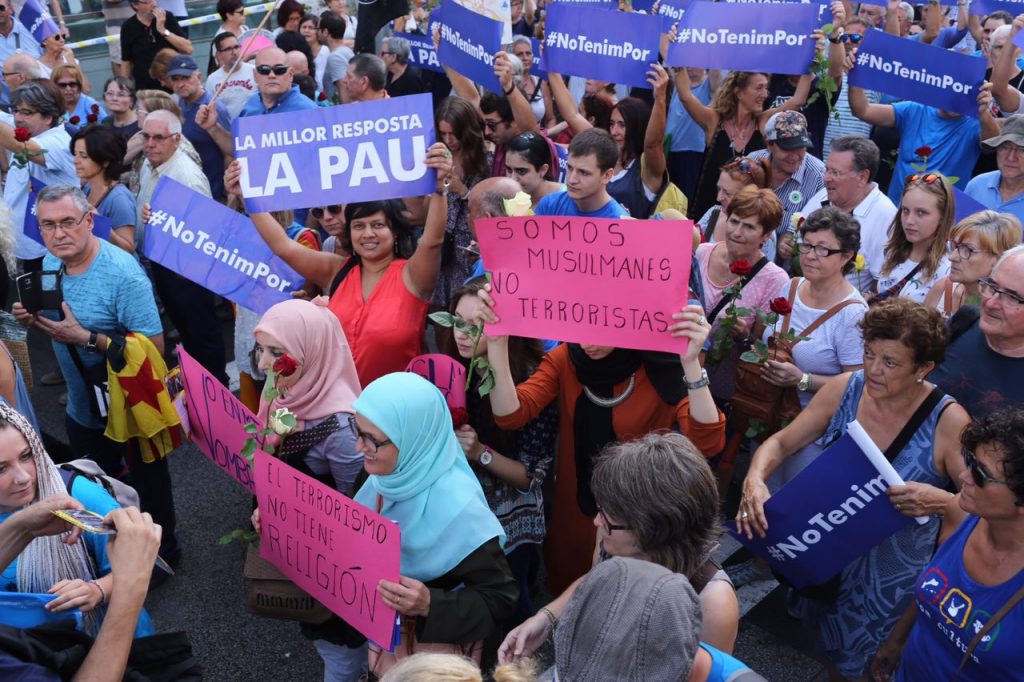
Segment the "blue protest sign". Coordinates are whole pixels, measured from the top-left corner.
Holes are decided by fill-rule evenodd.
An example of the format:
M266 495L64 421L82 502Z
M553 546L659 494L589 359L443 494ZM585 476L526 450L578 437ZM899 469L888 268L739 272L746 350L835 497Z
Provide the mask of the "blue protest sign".
M970 4L969 9L969 13L973 15L988 15L996 11L1006 11L1012 16L1016 16L1021 13L1024 13L1024 0L973 0Z
M236 118L233 122L235 156L242 165L241 186L247 209L250 213L336 204L340 202L377 200L429 194L435 188L435 173L424 164L427 149L435 140L432 97L428 93L315 109L296 116L270 115Z
M958 223L965 218L973 214L988 208L958 188L953 187L954 201L954 223Z
M178 274L260 315L275 303L291 298L290 293L300 287L304 279L277 257L263 241L249 218L165 176L159 179L151 199L151 215L144 233L141 254Z
M829 0L726 0L724 2L742 4L794 4L816 5L818 8L818 17L817 26L819 27L833 22L833 17L831 9L829 5ZM887 0L881 0L883 4L887 4Z
M565 183L567 174L568 152L564 146L555 144L555 148L558 159L558 164L559 166L557 176L558 183Z
M501 93L501 86L493 71L495 54L501 50L502 22L484 16L463 7L452 0L444 0L438 56L441 63L490 91Z
M772 73L791 74L807 74L814 52L814 42L809 34L818 27L819 5L790 3L776 4L747 4L715 3L699 0L690 5L679 25L677 41L670 46L666 66L677 67L698 67L750 71L764 71L769 65Z
M893 36L877 30L867 32L857 53L855 66L848 74L849 85L877 91L903 99L966 115L977 116L977 97L984 78L986 62L983 58L969 56Z
M772 569L785 576L798 588L822 583L840 571L853 560L910 523L912 519L897 512L886 495L887 486L882 476L848 433L839 439L765 503L764 510L768 526L766 537L750 540L735 531L735 523L729 523L730 532L742 543L767 562Z
M651 63L657 61L661 22L660 18L650 15L604 10L580 11L571 4L555 1L547 11L545 23L545 66L547 71L645 88L649 87L646 75Z
M533 61L530 70L530 74L543 80L547 80L548 76L541 43L537 38L530 38L532 47Z
M594 9L602 9L615 10L618 6L617 0L557 0L548 5L548 10L554 7L558 4L564 3L570 5L578 6L583 6Z
M23 230L25 235L40 244L46 246L39 229L36 213L36 201L38 193L47 186L35 178L30 178L30 183L26 214L23 224ZM93 212L93 235L102 239L109 241L112 224L110 218Z
M444 71L440 64L431 38L423 35L403 33L394 33L395 37L403 38L409 42L410 48L409 64L422 70L426 70L443 73Z
M59 32L59 28L48 11L36 0L25 0L24 4L18 14L18 20L28 29L32 36L40 45L49 37Z

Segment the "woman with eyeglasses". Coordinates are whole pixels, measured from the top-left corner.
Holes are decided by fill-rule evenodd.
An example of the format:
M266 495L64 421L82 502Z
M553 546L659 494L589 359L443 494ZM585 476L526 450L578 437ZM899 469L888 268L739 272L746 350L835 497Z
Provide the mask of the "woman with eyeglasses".
M71 152L74 158L75 169L91 205L95 207L97 213L110 221L109 241L129 253L135 253L135 226L137 219L135 196L120 181L127 144L123 137L109 127L97 124L91 124L79 130L71 139Z
M214 34L214 38L223 33L228 33L238 38L246 29L243 0L217 0L216 11L223 23ZM213 50L211 49L207 72L212 74L218 67Z
M61 65L70 65L81 66L70 47L66 47L66 38L62 33L58 32L45 39L42 44L43 52L37 59L40 69L40 76L44 78L51 78L54 69ZM89 81L83 72L82 77L82 88L83 92L89 92L91 88Z
M86 82L81 68L76 64L60 64L54 68L51 78L62 94L66 121L71 124L82 127L92 122L97 122L107 115L100 103L83 92L83 86Z
M964 466L958 436L970 419L963 408L924 378L943 359L950 332L938 311L898 296L869 309L858 326L864 338L863 370L839 375L824 385L789 425L767 439L755 452L746 477L736 521L739 533L763 536L767 525L763 507L771 494L767 481L790 457L812 442L826 448L845 433L849 423L856 419L906 483L886 489L895 510L908 517L929 517L925 524L911 523L845 567L831 583L831 594L799 599L790 605L818 635L818 647L829 658L829 679L859 679L868 674L867 665L913 597L915 580L931 557L939 531L939 521L952 495L945 489L960 479Z
M356 446L356 434L351 425L355 401L361 391L349 345L337 319L326 307L327 299L319 298L312 301L292 300L281 302L268 309L254 330L254 353L259 368L268 378L256 413L266 424L275 410L286 408L297 418L298 428L283 437L276 455L293 468L350 497L363 465L363 456ZM366 638L337 618L318 625L300 624L303 635L312 640L325 665L325 680L355 680L366 664ZM283 357L290 359L296 367L289 375L279 367ZM275 386L281 395L268 400L265 391ZM251 519L258 530L260 521L258 508Z
M876 292L871 298L872 302L895 296L904 296L921 303L938 280L950 273L950 262L946 252L955 213L955 198L952 185L946 177L937 173L909 175L905 184L900 205L882 252L865 254L868 267L876 281Z
M1007 405L984 417L971 422L960 436L965 467L959 476L960 495L952 499L943 520L943 536L948 535L917 579L914 599L872 663L874 679L889 679L894 671L896 682L939 680L1010 680L1020 678L1019 636L1024 629L1024 514L1024 410L1019 405Z
M530 195L533 209L543 197L563 190L563 185L557 181L558 173L558 159L552 143L545 137L535 132L520 133L506 144L505 166L506 176L516 180L525 192Z
M306 14L302 19L299 26L299 32L306 41L314 57L315 73L315 78L318 89L323 80L323 77L330 51L328 47L320 43L318 30L319 18L316 14Z
M140 131L141 124L136 107L136 95L134 85L130 79L119 76L111 77L104 85L103 96L106 109L110 114L100 120L101 124L110 127L127 141Z
M342 241L351 243L352 253L348 259L336 253L310 250L291 240L269 213L255 213L250 216L257 230L272 251L307 280L330 294L330 308L339 318L351 346L360 380L364 385L389 372L404 370L412 358L420 354L426 323L427 307L438 278L447 209L448 175L451 168L451 154L442 143L435 143L428 151L425 164L437 172L437 191L431 195L423 234L416 243L411 229L402 217L403 203L396 201L375 201L346 204ZM241 167L236 159L225 172L225 188L228 193L241 196L239 181Z
M613 557L627 557L652 562L686 576L699 596L703 612L700 639L725 653L732 653L738 631L739 605L735 590L726 574L712 557L723 529L719 513L719 495L714 475L704 457L686 437L677 433L650 433L636 440L611 445L603 452L594 469L592 487L599 511L592 521L598 532L601 561ZM529 657L554 634L553 624L562 617L571 598L585 577L581 577L557 598L506 636L499 650L499 661L506 662Z
M1022 227L1018 219L1011 214L985 210L969 216L953 227L947 244L950 274L936 282L924 300L925 305L936 307L948 320L966 305L980 307L981 299L979 280L988 276L1002 253L1020 244L1022 239Z

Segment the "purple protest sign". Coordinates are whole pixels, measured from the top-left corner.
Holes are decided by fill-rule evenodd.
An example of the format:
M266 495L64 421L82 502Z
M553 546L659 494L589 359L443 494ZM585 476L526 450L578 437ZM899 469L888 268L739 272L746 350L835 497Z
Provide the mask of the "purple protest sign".
M1024 0L974 0L970 3L969 10L969 14L985 16L997 11L1005 11L1014 16L1024 12Z
M503 30L503 23L467 9L453 0L444 0L442 13L438 56L441 63L490 91L501 93L501 86L493 71L495 54L501 50L501 38Z
M879 92L964 115L977 116L977 97L985 75L986 59L969 56L892 36L881 31L867 31L857 53L855 66L848 74L849 85Z
M732 534L777 572L787 577L796 588L823 583L855 559L910 523L912 519L897 512L886 495L887 485L882 475L848 433L839 439L765 503L764 510L768 526L766 537L748 540L745 535L736 533L734 522L726 523Z
M249 213L328 205L354 200L369 201L430 194L435 188L435 173L425 165L426 151L435 140L432 97L427 93L316 109L297 116L269 115L237 118L233 122L235 156L242 166L241 187Z
M750 71L764 71L769 64L772 73L791 74L807 74L814 52L814 42L809 34L818 27L819 4L745 4L715 3L699 0L690 5L679 25L677 42L670 45L666 67L698 67Z
M549 9L561 3L578 7L582 6L593 9L605 9L612 10L617 9L618 4L616 0L557 0L548 6Z
M59 32L59 29L48 10L36 0L25 0L24 4L18 14L18 20L28 29L32 36L40 45L49 37Z
M290 293L301 286L303 278L275 255L262 240L249 218L165 176L160 178L150 201L151 215L143 236L142 254L178 274L260 315L274 304L291 298Z
M547 11L545 23L545 67L547 71L645 88L649 87L646 74L652 62L657 62L662 21L656 16L607 10L579 11L578 7L564 2L554 2Z
M440 64L431 38L427 36L414 34L402 33L394 33L395 37L402 38L408 41L410 47L409 64L420 69L443 73L444 71Z
M954 223L958 223L965 218L978 212L986 210L988 208L958 188L953 187L954 201Z

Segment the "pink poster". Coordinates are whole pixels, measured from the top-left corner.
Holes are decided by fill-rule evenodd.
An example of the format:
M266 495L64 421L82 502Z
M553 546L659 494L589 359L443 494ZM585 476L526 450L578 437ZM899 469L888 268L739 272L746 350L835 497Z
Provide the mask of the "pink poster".
M492 291L500 324L488 325L486 332L624 348L685 353L687 339L670 336L671 315L687 305L693 240L692 221L617 220L548 216L485 219L475 222L483 260L492 277Z
M301 473L273 456L257 451L255 458L256 491L261 523L260 556L272 563L297 585L379 646L391 650L397 612L386 606L376 588L380 580L400 581L400 531L397 525L333 489Z
M217 380L179 345L177 349L179 358L187 412L188 434L191 440L210 460L251 492L256 492L249 462L240 453L249 435L244 430L246 423L256 423L261 431L264 425L230 391Z
M425 354L413 358L406 368L407 372L415 373L431 382L442 392L450 409L466 408L467 404L466 387L466 368L452 357L442 354Z

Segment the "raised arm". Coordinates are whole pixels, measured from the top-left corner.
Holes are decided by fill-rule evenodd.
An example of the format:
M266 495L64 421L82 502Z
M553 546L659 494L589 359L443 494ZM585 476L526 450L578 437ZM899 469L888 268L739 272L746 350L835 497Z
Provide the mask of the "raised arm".
M502 51L495 54L494 72L499 81L504 95L508 100L513 113L513 117L522 132L529 132L537 130L538 126L536 118L529 103L519 88L515 86L511 62L506 52Z
M901 0L888 0L886 18L884 26L884 32L900 38L900 27L897 12L899 8Z
M993 98L991 92L992 84L986 80L982 85L977 99L979 116L979 121L981 125L980 136L978 142L979 146L982 140L999 135L1001 131L1001 125L992 114L991 107Z
M838 82L842 78L846 53L842 41L838 39L845 33L843 27L846 21L846 15L845 4L840 0L833 0L831 7L833 14L833 30L829 44L829 70L828 74Z
M686 68L675 68L674 79L677 95L689 116L704 129L708 142L719 124L719 116L716 111L700 102L692 92L690 85L689 76Z
M572 96L560 74L548 72L548 82L555 106L562 118L569 126L575 135L593 126L581 115Z
M852 114L861 120L872 125L884 127L894 127L896 123L895 107L887 104L869 103L862 88L850 85L848 89L848 99ZM849 63L853 59L847 59Z
M649 191L656 193L661 190L667 165L664 148L664 142L667 113L667 89L669 77L665 69L659 64L655 63L648 72L648 81L652 86L654 94L654 104L645 135L642 171L642 182Z
M429 148L425 162L428 167L435 169L437 177L436 191L430 195L428 211L423 233L418 242L416 250L403 268L403 280L409 292L423 300L430 300L436 284L441 264L441 248L443 244L447 219L447 190L450 183L448 178L452 165L451 153L443 143L437 142Z
M1016 50L1013 41L1015 37L1024 26L1024 14L1020 14L1013 20L1009 40L993 66L991 77L992 81L992 94L1001 110L1008 113L1018 112L1021 103L1020 92L1015 88L1009 86L1009 81L1016 59Z

